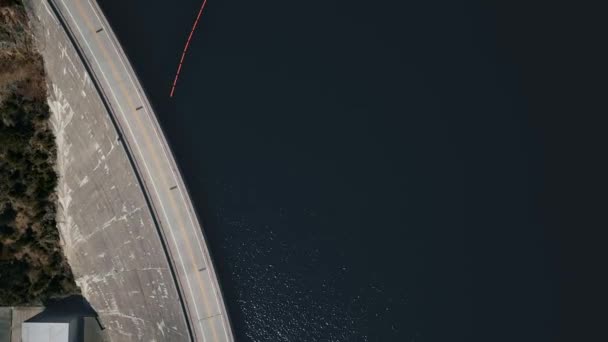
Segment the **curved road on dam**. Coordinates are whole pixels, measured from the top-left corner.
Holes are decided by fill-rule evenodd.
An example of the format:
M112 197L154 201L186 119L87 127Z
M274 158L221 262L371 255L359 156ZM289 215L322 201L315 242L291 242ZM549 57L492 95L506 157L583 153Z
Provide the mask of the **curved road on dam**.
M79 46L82 54L104 94L115 121L119 127L151 203L171 260L194 340L201 341L230 341L234 339L219 285L198 219L195 214L188 194L168 145L159 126L152 108L136 76L105 18L94 0L55 0L50 3L58 12Z

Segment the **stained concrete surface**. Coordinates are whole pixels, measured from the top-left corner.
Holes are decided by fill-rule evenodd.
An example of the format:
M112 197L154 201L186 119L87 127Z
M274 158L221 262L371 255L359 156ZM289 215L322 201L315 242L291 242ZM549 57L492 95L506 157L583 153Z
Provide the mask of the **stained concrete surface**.
M211 341L233 341L233 337L228 316L215 270L198 220L177 166L151 106L113 32L95 0L50 0L35 3L40 9L46 6L47 16L60 18L60 24L78 49L80 61L84 62L100 94L104 96L108 117L112 118L124 141L124 146L132 163L131 167L138 176L137 191L145 195L163 241L177 288L181 296L184 314L194 340ZM100 153L94 171L99 167L105 167L105 173L112 177L115 170L108 170L108 165L113 166L112 162L104 164L104 159L113 151L115 146L111 137L108 147ZM87 187L88 182L98 182L105 177L103 171L96 175L80 173L81 185ZM146 209L138 205L132 208L122 206L124 214ZM69 53L61 52L69 59L68 63L76 63L75 72L79 72L78 61L74 62L73 56ZM91 123L87 128L94 131L99 130L100 121ZM104 193L106 201L115 201L116 193ZM104 216L109 220L122 220L123 216L117 214ZM89 98L96 95L86 90L82 96ZM78 93L81 89L73 88L69 94ZM128 223L136 219L129 216L124 218ZM62 132L62 124L57 124L57 131ZM61 133L71 139L71 132ZM76 235L75 241L86 239ZM94 218L88 225L98 223ZM81 78L86 85L86 74ZM60 69L55 67L50 73L56 72ZM68 99L68 103L74 107L74 102ZM48 58L58 58L49 53ZM70 234L75 229L67 229ZM104 225L114 223L107 221Z
M58 190L58 223L64 251L83 294L100 316L108 341L182 341L189 340L188 330L177 287L149 208L125 149L91 80L75 49L45 1L30 1L28 5L49 81L49 102L52 113L52 125L57 138L58 154L57 168L60 175Z

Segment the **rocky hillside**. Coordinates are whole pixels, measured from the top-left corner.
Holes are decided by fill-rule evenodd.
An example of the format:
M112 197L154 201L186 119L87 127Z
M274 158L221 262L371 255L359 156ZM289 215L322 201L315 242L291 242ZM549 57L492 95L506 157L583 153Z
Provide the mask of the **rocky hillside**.
M55 191L57 176L54 166L56 158L55 139L48 122L50 114L46 101L46 83L42 59L35 49L24 9L19 0L0 0L0 305L33 304L43 302L50 298L78 292L71 271L61 250L58 230L56 226L56 200Z

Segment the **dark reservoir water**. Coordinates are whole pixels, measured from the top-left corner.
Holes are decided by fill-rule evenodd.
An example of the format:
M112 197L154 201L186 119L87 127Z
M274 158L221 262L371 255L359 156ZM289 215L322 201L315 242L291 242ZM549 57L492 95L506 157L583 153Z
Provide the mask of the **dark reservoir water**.
M238 341L557 341L563 332L564 304L558 239L564 238L547 198L562 194L553 188L561 179L553 170L562 167L550 142L556 133L542 124L554 107L541 105L548 95L542 77L551 75L539 43L550 47L534 23L541 9L467 1L285 1L210 0L193 40L174 99L168 96L179 57L201 1L99 0L148 93L178 161L204 226Z

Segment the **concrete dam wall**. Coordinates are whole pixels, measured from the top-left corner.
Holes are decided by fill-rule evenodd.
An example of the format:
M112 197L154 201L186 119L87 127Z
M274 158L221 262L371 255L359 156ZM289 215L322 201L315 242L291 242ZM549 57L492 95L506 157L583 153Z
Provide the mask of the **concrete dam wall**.
M63 29L54 17L45 1L37 1L33 7L40 51L44 58L47 76L50 81L49 92L53 128L56 135L58 150L57 166L60 177L58 192L59 227L66 255L83 294L97 311L110 339L114 341L145 340L188 340L188 332L176 286L170 271L169 264L142 191L119 136L85 68Z
M172 176L177 169L171 156L161 164L148 168L146 151L134 153L134 146L142 144L136 132L127 133L121 128L130 125L131 116L115 117L113 112L126 106L120 97L108 98L107 94L114 91L115 84L107 80L100 82L95 74L104 74L104 68L115 59L104 53L93 67L86 60L94 57L95 51L89 45L90 39L78 24L78 18L86 19L85 0L72 0L53 2L42 0L31 0L26 2L49 81L49 101L58 149L57 167L60 178L58 189L58 222L64 251L84 296L98 313L108 341L185 341L190 340L229 341L233 339L223 301L202 233L180 176L162 181L174 185L159 191L154 183L165 175L153 174L169 168ZM180 190L183 203L177 206L182 212L166 209L165 197L174 202L174 189ZM168 149L162 133L152 146ZM143 104L132 111L152 111L146 99ZM123 81L118 80L123 92L140 92L138 88L125 90ZM70 8L81 8L81 16L72 15ZM158 128L152 112L149 127ZM163 208L163 217L158 215L155 208ZM94 13L95 4L87 3ZM114 39L110 29L106 29L110 38ZM190 246L198 241L198 250ZM153 157L160 154L152 150ZM150 195L152 185L156 191Z

